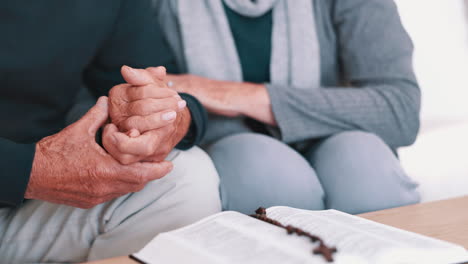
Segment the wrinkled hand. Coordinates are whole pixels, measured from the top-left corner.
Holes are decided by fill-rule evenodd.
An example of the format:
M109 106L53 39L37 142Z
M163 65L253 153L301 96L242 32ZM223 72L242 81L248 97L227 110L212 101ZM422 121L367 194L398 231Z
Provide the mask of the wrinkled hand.
M241 99L240 94L242 87L236 85L236 83L213 80L194 75L186 74L179 75L167 74L167 82L171 84L171 88L179 92L188 93L196 97L208 111L217 114L230 117L234 117L241 114L238 108L238 102Z
M110 103L109 112L112 122L105 127L103 134L103 145L109 153L123 164L129 164L140 161L150 161L155 162L162 161L184 136L187 132L190 124L190 113L186 107L186 103L173 89L168 89L164 80L166 73L164 67L150 68L145 70L132 68L126 66L122 68L122 75L128 83L113 87L109 94Z
M165 67L150 68L148 71L140 69L133 69L125 65L122 69L122 75L127 82L126 84L117 85L110 90L109 95L109 112L112 123L116 125L120 131L126 132L135 129L142 133L151 130L160 128L170 124L176 119L177 113L185 108L186 102L181 99L177 92L167 87L164 81L165 75ZM154 74L148 73L150 69Z
M125 166L120 164L95 142L95 135L97 131L108 119L108 101L106 97L101 97L96 104L88 113L75 123L56 134L45 138L37 143L34 160L29 183L26 191L25 198L42 200L82 208L90 208L96 205L132 192L136 192L140 190L150 181L163 177L172 169L172 164L167 161L159 163L136 163Z

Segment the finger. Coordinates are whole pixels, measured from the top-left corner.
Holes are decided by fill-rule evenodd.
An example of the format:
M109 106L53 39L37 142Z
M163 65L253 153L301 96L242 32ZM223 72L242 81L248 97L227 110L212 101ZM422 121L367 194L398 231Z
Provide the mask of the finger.
M122 130L127 131L133 129L135 129L143 133L147 131L160 128L168 125L174 122L177 117L177 112L170 110L171 111L166 111L155 113L150 115L142 116L132 116L128 118L120 124Z
M102 127L108 118L108 97L103 96L98 99L96 103L81 119L77 121L77 125L85 128L88 132L89 136L95 136L99 128Z
M121 164L125 165L137 162L145 157L137 156L128 153L122 152L119 149L116 137L116 135L121 135L126 137L128 136L118 131L117 127L113 124L108 124L104 129L102 139L103 145L106 150L113 159L117 161Z
M149 98L131 102L128 106L128 115L131 116L137 115L144 116L164 111L168 110L179 111L183 110L187 105L186 101L178 99L174 97L170 97L163 99L157 99Z
M162 66L158 66L160 67L149 67L145 69L151 74L154 79L161 81L165 81L166 77L166 68Z
M118 198L122 196L126 195L131 192L128 192L124 193L119 193L106 195L98 197L93 197L85 196L82 194L76 194L75 197L76 199L80 199L81 201L70 200L66 200L67 203L72 206L84 209L90 209L101 204L105 203Z
M68 192L66 193L61 193L56 196L56 198L47 199L47 201L52 203L65 205L78 208L85 209L89 209L94 207L100 204L118 198L131 192L123 193L117 193L103 196L99 197L90 196L86 194L74 192ZM141 189L140 185L132 184L132 189L136 190L140 188Z
M153 131L148 131L148 132L138 137L132 138L122 133L114 133L113 135L116 140L116 146L121 154L123 153L147 157L153 154L156 150L156 147L160 144L159 140L160 138L157 133L150 133Z
M129 101L133 101L145 99L147 98L160 99L171 97L173 97L180 98L180 97L177 93L177 92L171 89L163 87L158 87L157 85L151 84L152 85L148 85L128 88L127 91L127 97Z
M148 71L141 69L136 69L125 65L121 67L121 72L122 76L128 84L134 85L137 86L141 86L149 84L154 83L154 80L152 76Z
M133 180L138 180L142 184L161 178L167 175L173 168L172 162L168 161L164 161L160 162L141 162L132 164L124 167L123 170L126 170L127 173L125 175Z

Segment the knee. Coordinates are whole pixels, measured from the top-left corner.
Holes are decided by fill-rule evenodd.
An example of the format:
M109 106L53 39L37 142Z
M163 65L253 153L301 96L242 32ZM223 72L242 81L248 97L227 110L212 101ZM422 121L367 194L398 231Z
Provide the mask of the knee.
M285 144L273 138L258 134L244 133L227 137L218 141L209 148L208 153L212 157L221 179L220 187L223 209L240 211L246 213L250 213L260 206L268 207L278 205L283 205L309 209L323 209L323 190L310 164L298 153Z
M385 151L391 151L379 137L374 134L366 132L360 131L347 131L345 132L339 133L331 136L322 141L319 145L320 148L327 149L334 152L339 151L343 151L347 153L359 151L365 152L372 151L376 149L385 149Z
M380 138L373 134L364 132L353 131L351 132L344 132L330 137L319 144L309 156L325 189L327 206L352 213L376 210L416 203L420 200L417 191L417 184L406 175L394 153Z
M195 147L187 151L173 151L168 158L174 163L174 169L169 174L162 178L148 183L143 190L117 199L108 204L103 204L104 218L106 223L104 230L105 236L101 237L101 241L110 241L107 239L126 237L131 244L120 245L126 250L137 250L158 234L179 228L195 222L207 216L220 212L221 208L218 186L219 180L215 168L207 154L198 148Z
M211 159L206 152L196 146L186 151L178 151L177 155L173 161L174 165L174 169L170 175L174 177L171 181L175 183L180 195L180 203L183 203L187 214L191 214L195 220L221 211L221 205L219 191L219 177L215 167Z
M343 132L332 136L319 143L317 147L313 149L309 156L312 160L313 163L321 163L319 164L330 163L339 166L345 166L346 169L354 169L363 171L367 169L378 168L381 173L392 169L398 161L391 149L377 136L371 133L356 131L351 131L349 132Z
M197 221L207 216L217 213L221 211L221 204L219 192L219 178L215 168L210 158L204 151L197 147L194 147L186 151L174 150L167 159L173 162L173 170L168 174L162 178L149 183L142 191L132 194L132 206L126 205L132 210L139 208L147 214L151 214L157 212L164 212L164 217L173 218L167 229L169 230L187 225ZM137 205L133 200L140 201Z

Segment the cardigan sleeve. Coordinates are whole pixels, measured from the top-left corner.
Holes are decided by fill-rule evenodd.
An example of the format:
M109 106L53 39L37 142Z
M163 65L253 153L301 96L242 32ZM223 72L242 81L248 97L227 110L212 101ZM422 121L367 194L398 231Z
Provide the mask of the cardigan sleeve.
M335 31L338 41L338 52L344 80L350 86L344 87L316 87L308 90L267 84L267 88L271 99L272 109L280 130L282 140L288 143L327 136L346 130L360 130L370 132L380 136L391 148L413 144L419 128L420 90L412 69L412 56L413 48L411 40L402 26L396 6L392 0L336 0L334 9L331 13Z

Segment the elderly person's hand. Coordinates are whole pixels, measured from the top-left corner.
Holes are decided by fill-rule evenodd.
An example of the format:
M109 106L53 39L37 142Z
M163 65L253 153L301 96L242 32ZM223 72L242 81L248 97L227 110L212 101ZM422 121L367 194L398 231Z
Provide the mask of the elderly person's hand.
M112 123L105 127L103 135L103 145L109 153L123 164L129 164L140 161L148 161L155 162L162 161L184 136L187 132L190 124L190 113L186 106L186 102L173 90L168 89L164 80L166 73L164 67L150 68L145 70L132 68L126 66L122 68L122 75L128 83L116 86L109 93L110 104L109 111Z
M196 97L208 111L212 113L229 117L234 117L240 115L244 115L253 118L270 125L276 125L276 121L272 112L270 98L266 88L263 84L259 84L243 82L232 82L215 80L189 74L176 75L172 74L167 74L167 80L168 86L176 91L181 92L188 93Z
M210 112L225 116L234 117L241 114L237 106L240 91L223 84L228 83L209 79L194 75L186 74L179 75L169 74L167 76L167 82L169 87L179 92L189 93L197 98L207 109Z
M142 189L148 182L165 176L172 168L172 163L167 161L156 163L136 163L129 165L122 165L97 144L95 140L96 131L108 120L108 101L106 97L101 97L93 108L78 121L58 133L43 139L36 144L36 150L29 183L26 191L25 198L42 200L82 208L90 208L96 205L132 192L136 192Z

